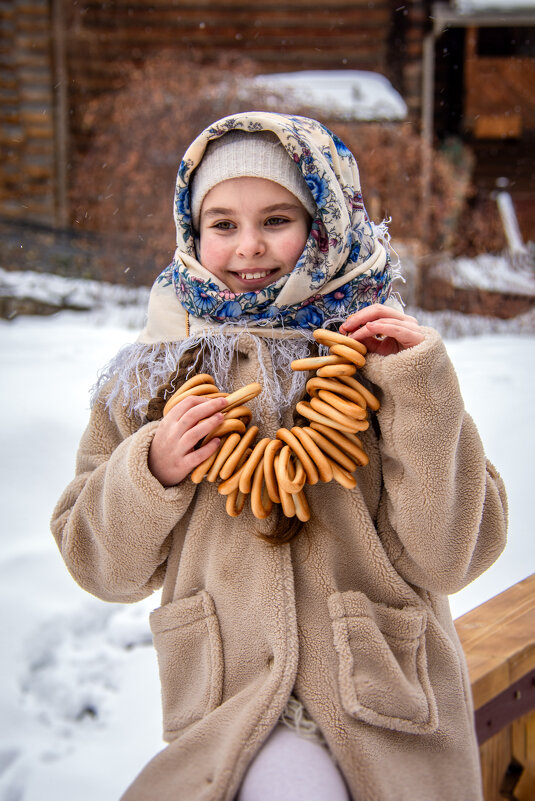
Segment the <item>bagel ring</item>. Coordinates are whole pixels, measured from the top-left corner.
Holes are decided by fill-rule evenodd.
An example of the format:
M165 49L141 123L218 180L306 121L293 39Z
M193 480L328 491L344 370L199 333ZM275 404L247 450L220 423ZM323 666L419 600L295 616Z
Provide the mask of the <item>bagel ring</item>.
M310 457L314 462L318 471L321 482L329 482L332 478L332 469L328 460L325 455L308 434L308 428L292 427L292 433L298 438Z
M206 476L206 480L211 483L216 481L220 474L220 470L227 460L229 456L238 444L241 438L239 433L234 432L228 435L224 440L221 446L218 450L216 458L209 471Z
M226 511L229 516L234 517L238 517L243 510L247 496L237 488L227 496L226 505Z
M331 466L333 461L337 463L351 473L358 467L358 463L353 460L330 440L318 431L309 427L307 432L325 454L327 458L331 461Z
M191 395L198 395L198 396L211 394L215 394L216 389L213 383L206 382L194 386L184 391L182 388L171 396L164 406L163 412L163 416L167 415L172 408L187 397Z
M331 464L333 472L333 479L347 489L353 489L357 484L357 482L353 475L346 470L334 461L331 461Z
M312 396L317 395L320 389L325 389L333 392L359 405L365 410L367 405L363 396L356 390L351 388L341 381L334 378L327 378L315 377L308 380L306 386L307 392Z
M203 446L212 439L217 437L221 437L230 433L237 432L241 434L245 432L246 428L245 424L240 420L227 419L218 425L213 431L206 435L202 442Z
M318 423L312 422L310 428L322 434L333 442L338 447L344 451L351 458L359 462L361 466L368 464L369 460L367 454L363 451L361 442L356 435L348 433L342 433L322 424Z
M227 411L225 407L223 408L222 413L225 419L240 419L247 425L249 424L252 418L252 413L250 409L244 405L239 406L235 406L228 411Z
M275 455L282 449L284 442L278 438L269 442L264 452L264 479L267 491L271 500L275 503L280 503L280 497L278 485L274 467Z
M302 401L296 404L296 411L304 417L314 422L322 423L325 425L330 426L344 432L349 432L353 433L360 429L351 426L349 427L336 421L330 417L327 417L323 414L312 408L309 403L305 401Z
M357 350L345 344L335 344L330 346L330 352L333 354L344 358L344 360L353 363L358 367L362 367L365 365L366 361L363 355Z
M300 460L306 473L308 484L313 485L317 483L319 479L319 473L313 461L300 441L291 430L280 428L276 434L277 438L287 444Z
M303 489L301 491L292 495L293 500L295 508L295 514L301 522L307 522L310 518L310 509Z
M343 414L349 417L361 420L366 419L368 413L360 405L337 395L336 393L329 390L320 389L317 394L319 400L327 403Z
M218 487L218 492L223 495L228 495L235 491L238 487L241 473L249 456L252 452L252 448L248 448L243 455L238 465L238 468L234 474L227 479L221 482Z
M353 376L357 369L355 364L346 364L341 364L327 365L320 368L316 371L317 376L326 378L330 377L347 376Z
M337 422L347 427L347 430L351 431L355 431L359 430L358 425L359 421L337 410L328 403L319 399L320 398L313 397L310 401L310 406L316 411L335 422Z
M243 387L227 396L227 405L224 409L224 413L230 411L233 407L245 404L261 393L262 387L259 383L255 382Z
M295 503L291 494L287 492L279 485L280 502L283 513L285 516L290 518L294 516L296 512ZM280 452L275 455L274 469L275 468L276 475L278 475L278 465L280 454Z
M295 468L292 461L294 455L289 445L285 444L278 455L275 471L279 489L279 495L282 489L291 495L301 490L306 482L306 473L301 463L298 459ZM290 474L293 467L293 475Z
M166 414L179 402L190 395L205 399L225 397L228 403L221 412L224 421L202 439L202 446L218 436L220 441L214 452L191 472L192 481L199 484L205 477L209 483L221 480L217 489L220 494L227 496L226 505L228 514L236 518L243 510L247 494L251 493L251 512L260 520L270 515L274 503L280 503L284 516L297 516L303 523L310 519L310 511L303 485L334 480L349 489L356 487L356 480L352 474L358 466L367 464L369 460L355 432L368 429L367 408L377 411L380 406L379 400L353 377L357 369L365 364L366 347L359 342L336 332L319 329L312 333L319 345L329 348L329 354L294 360L290 366L297 371L315 371L315 375L306 382L309 399L296 403L295 411L308 419L308 426L278 429L275 439L266 437L255 443L259 428L251 423L252 413L246 404L263 390L259 383L253 382L229 394L219 391L212 376L202 373L187 380L168 399L162 412Z
M212 454L202 462L191 472L190 477L193 483L199 484L211 468L223 443L224 439Z
M339 365L348 361L337 355L332 354L330 355L303 358L295 360L291 362L291 369L295 371L302 371L315 370L324 366L331 365Z
M353 377L345 376L341 376L340 380L347 385L359 392L364 398L367 404L373 411L377 411L380 407L380 402L368 389L355 379Z
M248 494L251 490L251 484L254 472L258 463L263 457L265 450L270 441L270 437L265 437L256 444L252 452L248 458L240 477L239 485L240 489L244 494Z
M239 466L240 461L248 448L252 443L258 433L258 426L251 426L243 435L233 452L228 458L220 470L220 476L223 480L231 477L231 476Z
M341 344L354 349L362 355L366 355L367 351L366 346L350 337L342 334L325 329L316 329L313 333L314 339L319 343L328 346L335 344Z
M264 480L264 459L261 457L255 469L252 482L251 495L251 509L254 516L258 519L265 519L271 512L273 503L267 491Z

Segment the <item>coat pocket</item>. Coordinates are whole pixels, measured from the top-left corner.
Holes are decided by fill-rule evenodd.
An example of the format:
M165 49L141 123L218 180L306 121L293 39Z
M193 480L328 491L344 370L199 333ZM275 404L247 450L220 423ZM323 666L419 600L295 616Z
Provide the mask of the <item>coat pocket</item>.
M164 733L175 732L200 719L217 707L221 703L223 682L223 652L218 620L212 598L205 590L193 596L176 600L153 611L150 617L150 624L157 653L162 691Z
M396 608L372 602L362 593L349 591L331 595L328 600L335 645L339 661L339 683L342 705L350 715L370 724L408 733L429 733L437 730L438 722L436 703L428 676L425 637L427 618L425 610L414 607Z

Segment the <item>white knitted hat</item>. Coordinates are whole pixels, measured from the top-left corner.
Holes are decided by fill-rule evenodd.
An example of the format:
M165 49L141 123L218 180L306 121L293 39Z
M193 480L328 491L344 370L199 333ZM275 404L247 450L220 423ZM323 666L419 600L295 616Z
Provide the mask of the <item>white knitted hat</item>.
M194 172L190 187L192 220L194 228L198 230L201 208L206 194L215 186L225 180L241 177L256 177L270 180L283 186L299 200L313 218L316 210L316 205L305 179L280 142L276 135L266 131L251 133L240 131L232 131L219 138L209 142L201 162Z

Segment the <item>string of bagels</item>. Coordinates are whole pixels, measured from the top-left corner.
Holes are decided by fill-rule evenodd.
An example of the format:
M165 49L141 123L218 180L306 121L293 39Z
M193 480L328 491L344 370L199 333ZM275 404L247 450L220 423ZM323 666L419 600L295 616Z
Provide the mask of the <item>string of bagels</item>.
M356 486L355 471L369 462L357 433L369 428L368 410L379 410L379 400L353 376L365 363L366 347L349 337L324 329L316 329L313 333L316 342L329 348L329 355L294 360L290 366L297 371L315 371L315 375L306 382L308 398L297 403L295 409L310 425L279 429L274 439L267 437L257 440L258 426L251 425L252 413L247 404L263 390L259 383L252 383L230 394L219 391L213 378L207 374L199 374L184 382L165 404L163 410L164 417L179 402L191 394L207 398L226 397L228 404L222 411L224 421L202 440L202 446L215 437L222 438L215 452L192 471L190 478L196 485L205 479L209 482L218 482L218 492L226 498L226 512L235 518L242 512L248 496L253 514L259 520L269 516L275 504L280 504L284 515L289 518L296 516L302 522L309 521L310 513L303 486L334 480L349 490Z

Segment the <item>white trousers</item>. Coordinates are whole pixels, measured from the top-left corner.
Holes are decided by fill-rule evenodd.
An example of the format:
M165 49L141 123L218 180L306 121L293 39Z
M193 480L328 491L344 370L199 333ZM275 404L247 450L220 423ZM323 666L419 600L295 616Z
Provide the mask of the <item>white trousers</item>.
M340 772L326 748L312 740L305 739L283 724L278 724L270 735L249 767L235 801L351 801Z

